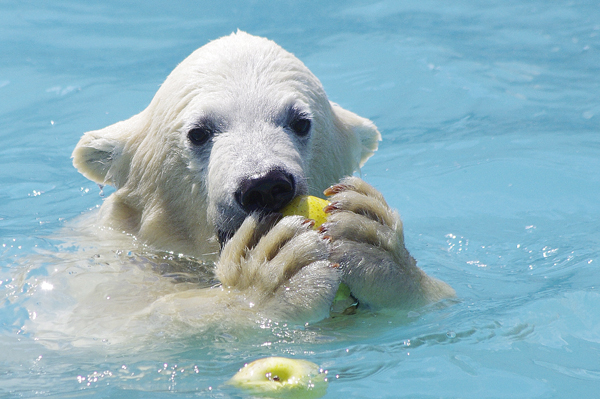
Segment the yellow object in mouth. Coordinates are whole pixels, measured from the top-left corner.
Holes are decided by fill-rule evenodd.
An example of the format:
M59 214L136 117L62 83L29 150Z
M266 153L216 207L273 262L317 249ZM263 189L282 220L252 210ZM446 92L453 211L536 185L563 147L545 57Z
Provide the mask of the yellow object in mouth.
M281 212L284 216L298 215L303 216L308 219L311 219L315 221L315 229L325 222L327 218L327 215L323 209L330 204L327 200L312 196L298 196L282 209Z

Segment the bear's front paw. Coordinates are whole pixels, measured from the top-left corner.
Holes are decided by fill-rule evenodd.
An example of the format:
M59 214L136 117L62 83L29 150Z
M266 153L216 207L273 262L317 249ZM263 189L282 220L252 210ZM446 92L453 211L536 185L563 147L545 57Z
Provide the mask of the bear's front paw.
M278 221L278 216L269 215L261 219L257 214L249 215L236 233L224 246L216 268L216 274L224 287L244 293L250 306L269 317L285 320L313 320L323 318L327 316L340 281L340 271L328 261L329 252L326 243L316 231L312 229L313 222L300 216L287 216Z
M416 262L405 248L402 223L398 213L389 207L380 193L361 179L354 177L348 177L325 191L332 203L324 209L329 214L327 223L321 225L320 232L331 241L331 249L330 261L340 264L343 274L342 281L348 285L352 293L360 302L376 308L385 307L411 307L454 295L454 291L446 284L428 276L416 266Z

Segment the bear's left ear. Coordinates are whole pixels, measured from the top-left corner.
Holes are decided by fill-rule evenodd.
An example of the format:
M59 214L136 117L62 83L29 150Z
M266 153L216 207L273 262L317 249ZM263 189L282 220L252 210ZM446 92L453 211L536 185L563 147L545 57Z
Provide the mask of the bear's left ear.
M359 167L362 167L367 160L371 157L378 148L378 145L382 138L380 133L373 122L365 118L359 116L350 111L346 110L335 103L330 102L333 112L335 115L338 122L342 124L343 129L350 132L360 144Z
M76 146L72 154L73 164L77 169L81 173L87 178L99 184L103 184L111 185L117 188L121 187L125 182L129 172L130 156L127 155L125 150L129 140L131 140L134 118L116 123L100 130L92 131L85 133Z

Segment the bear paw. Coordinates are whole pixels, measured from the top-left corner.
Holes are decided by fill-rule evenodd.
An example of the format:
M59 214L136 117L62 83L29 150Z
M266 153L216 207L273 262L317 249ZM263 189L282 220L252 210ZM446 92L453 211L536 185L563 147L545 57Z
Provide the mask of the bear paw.
M416 261L405 248L402 222L398 214L387 205L381 193L359 178L347 177L339 183L327 189L325 193L332 203L324 209L329 215L326 223L318 230L331 241L330 250L330 261L340 264L343 275L342 281L349 286L353 296L361 303L375 308L390 307L412 307L455 295L454 291L446 284L428 276L416 266Z
M287 216L278 221L280 215L268 215L261 218L256 214L251 214L223 248L216 269L216 274L224 287L244 294L247 303L265 316L282 320L312 320L326 318L340 281L340 271L328 259L329 253L327 245L318 232L312 229L313 222L300 216Z

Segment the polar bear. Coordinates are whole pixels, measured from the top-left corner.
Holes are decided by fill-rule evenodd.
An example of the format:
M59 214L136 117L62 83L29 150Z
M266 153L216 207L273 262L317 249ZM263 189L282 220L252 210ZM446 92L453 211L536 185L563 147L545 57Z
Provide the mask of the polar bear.
M156 249L214 262L215 287L165 296L156 302L173 309L213 306L215 294L220 303L280 319L317 320L328 316L339 282L346 283L359 306L372 308L397 307L409 308L455 295L451 287L421 271L404 246L402 221L375 189L353 175L376 150L381 136L373 123L329 101L320 82L300 60L271 41L239 31L201 46L172 71L145 110L125 121L83 135L73 153L73 164L84 176L100 184L114 186L116 191L105 200L98 215L98 224L134 237ZM308 194L322 197L324 192L329 197L328 220L318 231L311 228L311 222L299 216L281 217L278 211L295 196Z

